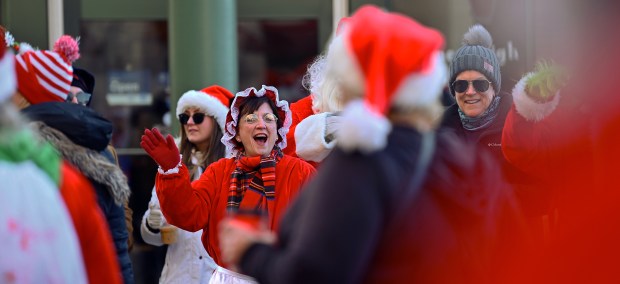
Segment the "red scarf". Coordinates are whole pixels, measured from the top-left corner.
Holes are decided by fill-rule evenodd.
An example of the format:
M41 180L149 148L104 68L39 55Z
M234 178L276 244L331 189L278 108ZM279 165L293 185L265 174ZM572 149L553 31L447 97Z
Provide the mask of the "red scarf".
M266 213L272 213L273 200L275 199L275 179L276 181L275 169L277 162L282 158L282 152L278 147L274 147L274 149L268 157L262 157L258 156L252 157L248 157L242 154L237 157L236 162L236 169L232 172L231 176L228 199L227 200L227 211L233 214L240 210L262 214Z

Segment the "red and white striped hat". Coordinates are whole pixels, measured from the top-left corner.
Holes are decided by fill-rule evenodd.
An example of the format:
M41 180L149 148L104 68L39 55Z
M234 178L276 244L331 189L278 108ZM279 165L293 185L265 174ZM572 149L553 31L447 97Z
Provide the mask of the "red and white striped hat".
M54 101L65 101L70 90L73 74L72 63L79 58L79 49L77 41L68 35L62 35L54 45L53 51L45 50L25 50L20 47L19 53L16 57L15 71L17 75L18 91L32 104Z

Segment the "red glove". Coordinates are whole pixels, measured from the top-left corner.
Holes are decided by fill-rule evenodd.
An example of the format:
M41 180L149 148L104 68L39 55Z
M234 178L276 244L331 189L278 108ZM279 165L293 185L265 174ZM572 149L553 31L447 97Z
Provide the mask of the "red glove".
M174 141L173 137L169 134L164 138L157 128L153 128L152 130L146 129L143 136L142 134L140 145L162 169L166 171L175 167L180 163L180 156L179 151Z

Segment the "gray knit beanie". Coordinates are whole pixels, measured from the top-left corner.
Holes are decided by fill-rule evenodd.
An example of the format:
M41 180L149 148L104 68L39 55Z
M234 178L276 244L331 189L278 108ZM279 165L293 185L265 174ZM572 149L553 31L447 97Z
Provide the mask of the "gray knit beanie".
M464 35L462 46L456 52L450 67L450 91L452 95L455 95L452 85L456 78L461 72L469 70L477 71L486 76L493 85L496 94L499 94L501 86L501 76L499 62L494 52L492 38L488 31L483 26L476 24L470 28L468 32Z

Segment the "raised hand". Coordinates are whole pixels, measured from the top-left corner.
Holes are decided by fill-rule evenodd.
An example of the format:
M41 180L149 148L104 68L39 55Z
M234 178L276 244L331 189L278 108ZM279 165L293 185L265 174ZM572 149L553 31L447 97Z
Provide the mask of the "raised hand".
M143 136L142 134L140 145L155 162L165 171L166 171L175 167L180 163L180 156L179 151L174 141L173 137L169 134L164 138L157 128L151 129L153 130L145 129Z
M560 67L551 63L545 62L539 62L534 73L527 80L525 90L528 96L539 102L546 102L552 100L555 95L557 94L558 90L564 87L567 75L565 71Z

